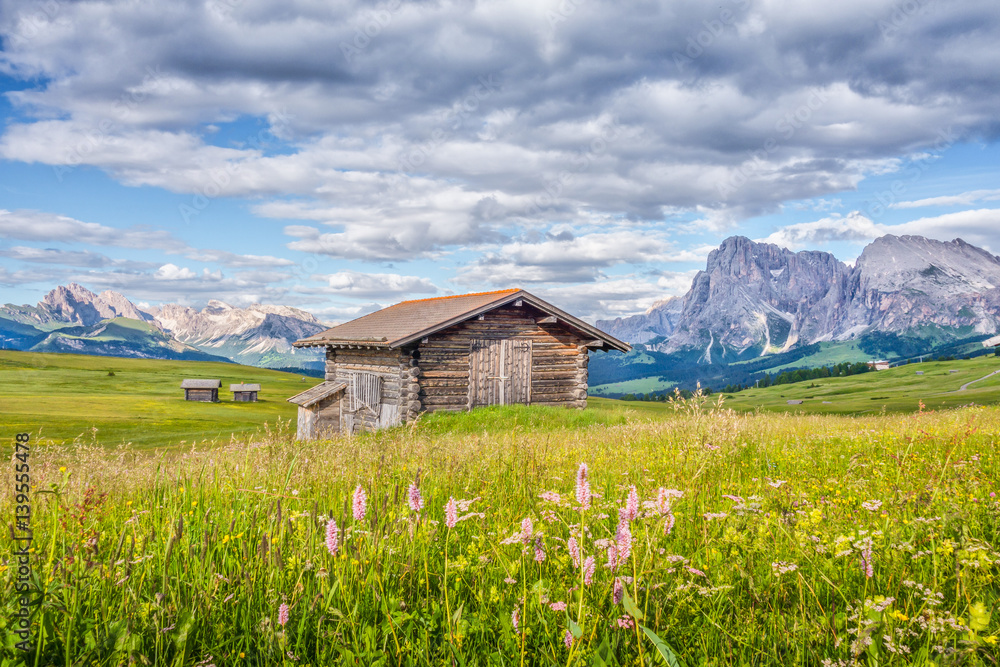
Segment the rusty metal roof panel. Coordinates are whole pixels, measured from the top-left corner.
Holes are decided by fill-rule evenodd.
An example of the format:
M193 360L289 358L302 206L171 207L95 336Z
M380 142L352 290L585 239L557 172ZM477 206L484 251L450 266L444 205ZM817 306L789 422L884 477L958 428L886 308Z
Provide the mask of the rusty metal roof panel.
M297 347L343 343L392 348L398 346L399 342L428 331L433 331L457 318L461 318L471 312L475 312L520 291L516 288L500 291L405 301L295 342Z
M347 387L346 383L340 382L331 382L327 381L313 387L287 399L287 401L307 408L324 399L340 391L343 391Z
M630 350L630 346L589 324L518 288L504 290L408 301L397 304L295 342L295 347L306 347L330 345L353 345L391 349L403 346L498 307L520 299L557 318L561 325L577 330L583 335L593 337L601 349Z

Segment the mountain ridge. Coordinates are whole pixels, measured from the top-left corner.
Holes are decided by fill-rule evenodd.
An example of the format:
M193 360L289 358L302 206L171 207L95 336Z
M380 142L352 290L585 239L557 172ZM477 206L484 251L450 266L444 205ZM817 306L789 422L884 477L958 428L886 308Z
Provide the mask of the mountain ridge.
M0 305L0 343L5 347L38 351L69 351L112 356L137 356L147 358L201 358L274 368L316 368L322 363L315 352L298 350L290 345L296 340L329 328L310 313L288 306L252 304L244 309L214 299L201 311L175 304L167 304L147 310L140 309L122 294L109 290L97 294L76 283L53 288L36 306ZM102 337L102 333L116 320L139 322L143 327L112 325L112 331L123 336Z
M786 352L796 347L827 341L844 341L870 334L912 335L929 327L946 340L1000 331L1000 258L959 238L946 243L917 236L885 235L867 246L852 267L826 252L792 250L738 236L728 238L708 255L705 269L697 273L686 295L666 300L639 316L597 321L597 326L613 335L662 353L697 353L700 363L731 361Z

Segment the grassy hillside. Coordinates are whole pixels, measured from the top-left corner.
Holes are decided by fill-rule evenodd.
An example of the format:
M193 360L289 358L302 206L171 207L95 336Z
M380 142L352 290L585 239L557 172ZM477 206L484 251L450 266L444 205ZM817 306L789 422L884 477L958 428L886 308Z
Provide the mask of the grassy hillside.
M311 377L303 381L301 375L217 362L156 360L8 351L0 351L0 429L4 434L25 431L57 443L78 439L112 446L126 441L141 446L189 444L206 440L229 440L232 435L242 436L262 430L266 422L272 429L278 420L294 421L297 409L285 399L319 382ZM221 378L220 403L212 404L185 401L179 385L184 378ZM232 403L229 383L250 382L263 384L258 403Z
M800 411L812 413L862 414L884 410L910 412L918 410L921 400L928 409L955 407L974 403L980 405L1000 403L1000 375L972 384L965 390L960 390L961 386L1000 370L1000 357L986 356L972 359L904 365L887 370L840 378L829 378L748 390L726 396L726 406L737 410ZM788 400L803 400L801 405L789 405Z
M33 547L26 559L40 604L30 620L34 654L18 654L11 639L0 648L0 664L119 665L411 665L553 665L820 666L995 665L1000 639L1000 502L997 407L859 417L670 410L656 420L608 400L584 411L509 407L423 418L416 426L326 442L295 443L283 436L169 456L90 448L35 447L31 453ZM4 624L14 622L18 564L0 564ZM4 516L15 516L15 494L0 497Z

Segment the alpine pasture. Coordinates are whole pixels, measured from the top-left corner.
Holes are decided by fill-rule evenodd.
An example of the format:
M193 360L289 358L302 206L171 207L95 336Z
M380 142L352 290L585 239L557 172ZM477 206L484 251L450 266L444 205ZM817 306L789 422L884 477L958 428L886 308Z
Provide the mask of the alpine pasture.
M330 441L294 443L284 422L254 435L179 447L140 447L83 439L67 445L44 441L31 451L33 549L29 559L42 602L32 621L34 649L26 664L49 665L911 665L994 665L1000 652L1000 481L1000 408L982 406L850 416L732 411L715 400L698 397L665 405L599 403L583 411L509 406L421 417L414 425ZM6 625L16 612L15 569L7 558L2 571ZM9 632L2 664L22 664ZM4 512L13 517L15 498L6 493Z

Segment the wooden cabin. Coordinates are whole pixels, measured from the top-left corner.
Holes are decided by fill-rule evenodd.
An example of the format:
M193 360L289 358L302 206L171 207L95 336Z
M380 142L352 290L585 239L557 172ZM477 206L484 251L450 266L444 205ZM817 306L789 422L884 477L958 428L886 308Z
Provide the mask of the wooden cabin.
M982 343L984 347L989 348L993 348L994 352L994 355L1000 357L1000 335L998 335L986 340Z
M212 402L218 402L218 392L221 385L221 380L215 379L186 379L181 382L181 387L185 392L185 400L191 401Z
M244 384L230 384L230 390L233 394L233 402L258 402L258 394L261 389L261 384Z
M629 345L519 288L500 291L405 301L293 343L297 348L322 347L326 350L325 382L288 400L299 405L299 439L308 439L320 433L352 434L411 421L424 412L469 410L481 406L513 403L584 408L587 400L589 352L600 350L629 351Z

